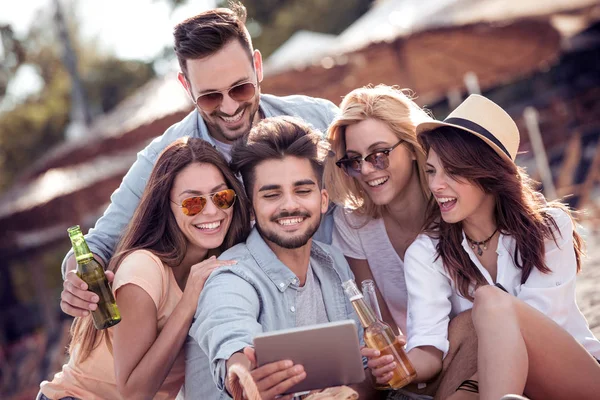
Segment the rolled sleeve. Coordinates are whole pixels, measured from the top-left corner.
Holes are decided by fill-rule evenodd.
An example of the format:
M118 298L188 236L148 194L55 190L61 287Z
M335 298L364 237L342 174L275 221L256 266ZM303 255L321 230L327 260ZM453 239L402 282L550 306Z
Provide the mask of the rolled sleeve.
M420 235L406 251L404 262L405 279L408 292L407 341L407 351L415 347L428 346L433 346L442 351L445 357L449 349L448 332L448 325L450 320L452 288L449 280L440 269L441 259L435 260L435 248L428 236Z
M224 390L226 374L226 361L235 353L252 344L252 340L255 335L262 332L262 327L258 322L260 307L260 300L256 290L250 283L230 270L219 270L210 277L206 283L199 300L197 311L189 333L208 357L214 381L220 391Z
M556 241L548 238L545 242L545 264L552 271L548 273L540 272L537 268L533 268L526 282L522 285L517 297L549 317L563 327L569 317L569 311L575 297L577 266L573 240L573 223L570 217L563 210L553 209L549 212L555 221L559 230L554 230Z

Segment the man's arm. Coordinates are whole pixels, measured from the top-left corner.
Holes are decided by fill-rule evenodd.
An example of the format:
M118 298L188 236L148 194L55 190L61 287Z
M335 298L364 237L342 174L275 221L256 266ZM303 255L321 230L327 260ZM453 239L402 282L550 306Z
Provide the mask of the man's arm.
M103 215L85 237L89 247L95 258L105 269L113 254L119 239L132 217L134 212L138 205L142 194L153 167L158 150L162 149L168 142L165 134L148 145L145 149L138 153L137 159L123 179L121 185L111 196L111 203ZM66 314L77 317L85 316L90 310L94 310L99 299L95 294L87 290L87 286L74 272L76 268L76 262L71 248L62 263L62 272L64 280L61 296L61 308ZM112 274L109 274L109 281L112 281Z

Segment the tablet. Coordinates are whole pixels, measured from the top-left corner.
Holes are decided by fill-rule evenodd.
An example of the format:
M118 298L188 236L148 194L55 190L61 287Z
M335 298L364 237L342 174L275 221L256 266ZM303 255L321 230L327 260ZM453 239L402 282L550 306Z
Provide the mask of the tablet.
M356 326L353 320L340 321L269 332L258 335L253 339L258 366L281 360L288 359L303 366L307 376L303 381L292 387L285 394L294 393L362 382L365 378Z

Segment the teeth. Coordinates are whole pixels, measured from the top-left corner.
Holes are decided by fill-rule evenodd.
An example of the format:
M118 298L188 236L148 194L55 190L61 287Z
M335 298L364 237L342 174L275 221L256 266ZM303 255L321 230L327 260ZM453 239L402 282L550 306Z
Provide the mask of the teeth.
M377 179L370 181L368 181L367 184L372 187L374 187L380 185L384 183L388 180L388 177L384 177L382 178Z
M241 119L244 110L241 110L239 113L234 115L235 116L229 117L221 116L221 117L225 122L232 123L237 122Z
M449 198L439 198L436 200L440 203L444 203L456 200L456 198L451 198L447 197Z
M195 225L196 228L201 229L214 229L218 228L221 225L221 221L218 221L214 222Z
M303 218L299 217L295 218L289 218L277 220L280 225L292 225L301 223L303 220Z

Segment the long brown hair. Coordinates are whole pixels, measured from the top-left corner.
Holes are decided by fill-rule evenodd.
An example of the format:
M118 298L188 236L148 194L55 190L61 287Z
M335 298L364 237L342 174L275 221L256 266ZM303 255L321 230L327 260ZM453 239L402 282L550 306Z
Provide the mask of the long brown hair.
M122 237L108 266L108 270L116 271L121 261L133 251L144 249L149 250L168 266L175 268L180 265L185 256L187 248L187 240L179 228L173 214L170 210L170 193L174 180L181 170L193 163L213 164L223 175L228 187L235 190L237 197L233 207L232 221L223 242L218 251L223 251L245 240L250 230L249 204L242 185L229 168L227 162L219 152L202 139L185 137L174 142L164 149L156 161L138 206ZM103 331L97 331L93 326L91 316L76 318L71 329L72 336L71 347L80 344L78 362L85 360L93 349L98 346L102 337L108 338Z
M494 216L499 230L502 234L511 236L515 239L516 247L513 256L515 265L522 270L521 283L525 283L534 267L545 274L552 271L545 265L545 239L557 240L554 232L559 232L556 222L548 212L548 208L559 208L571 215L566 206L558 202L547 202L542 195L534 190L534 183L523 169L499 156L495 151L482 140L471 134L462 130L449 127L442 127L419 134L419 140L426 152L433 150L437 153L446 172L460 179L466 180L478 186L486 193L493 195L495 202ZM469 289L473 283L475 287L488 283L482 275L462 247L462 222L451 224L443 221L439 207L434 203L430 203L426 216L424 231L431 237L438 239L437 250L437 257L441 257L445 268L455 283L460 295L468 299L473 299ZM579 234L574 229L573 234L577 271L581 269L581 260L583 253L583 242Z

